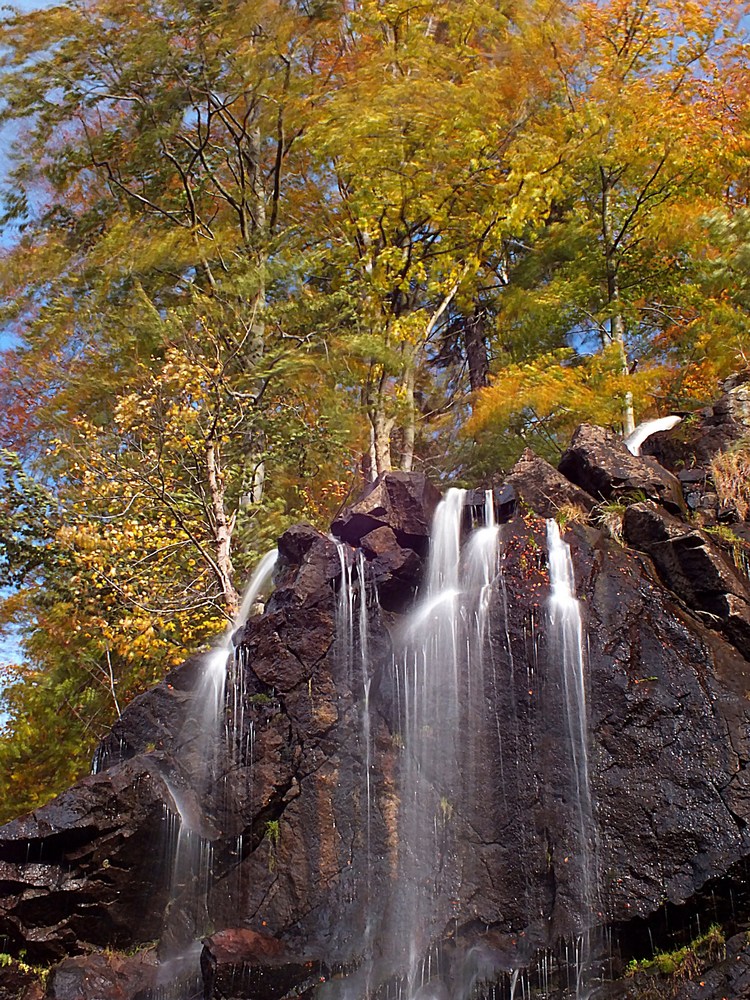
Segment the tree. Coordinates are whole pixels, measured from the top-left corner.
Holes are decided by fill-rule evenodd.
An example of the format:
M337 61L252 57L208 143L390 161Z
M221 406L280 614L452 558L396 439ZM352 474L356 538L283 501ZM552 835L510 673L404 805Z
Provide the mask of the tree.
M566 36L548 38L565 97L551 123L550 137L561 151L566 174L545 225L518 235L526 249L514 266L499 315L498 341L511 348L498 353L495 387L479 392L474 428L508 416L504 400L513 384L524 385L517 411L528 405L536 377L551 364L577 369L552 376L529 416L532 425L541 423L552 436L568 433L572 422L581 418L606 420L628 433L637 415L669 404L675 356L669 354L667 331L679 331L678 341L695 315L696 293L692 263L706 239L699 217L721 197L722 177L711 154L723 131L714 96L721 81L720 59L736 36L740 11L735 4L644 3L639 0L613 0L606 4L579 4ZM573 383L587 386L587 402L579 395L569 407L566 398ZM530 328L535 324L539 351L529 350ZM620 417L612 412L608 402L614 391L619 399ZM524 365L529 364L530 381L524 381Z
M354 38L317 125L307 135L314 161L308 179L315 228L308 241L319 250L326 291L346 294L351 326L343 341L345 351L359 358L362 402L370 426L369 476L391 469L394 440L399 444L401 469L412 469L419 412L418 397L427 391L425 361L436 350L442 332L465 307L474 313L473 298L487 261L504 236L543 214L555 182L548 162L532 171L519 171L515 154L534 115L549 99L547 83L528 60L529 38L518 41L523 18L535 16L536 4L519 5L513 22L493 3L360 5L352 19Z

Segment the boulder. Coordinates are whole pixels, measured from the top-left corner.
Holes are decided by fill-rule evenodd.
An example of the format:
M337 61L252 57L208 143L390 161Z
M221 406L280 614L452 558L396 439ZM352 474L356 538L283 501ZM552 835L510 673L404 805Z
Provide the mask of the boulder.
M679 480L652 458L632 456L619 436L604 428L583 424L575 431L570 446L559 463L559 471L568 479L596 499L605 501L630 500L640 494L663 505L674 513L680 513L685 507Z
M442 496L425 476L419 473L388 472L378 477L358 502L342 511L333 522L332 529L333 534L352 545L358 545L363 536L385 525L392 531L399 545L425 556L429 545L429 535L434 512Z
M108 952L67 958L57 966L52 973L46 994L46 1000L146 1000L157 983L157 959L155 951L147 950L130 956Z
M624 537L628 544L650 555L662 581L709 625L721 631L745 657L750 657L750 589L746 580L731 563L725 553L701 530L688 525L652 504L642 503L627 507L623 523Z
M286 531L277 542L279 555L274 574L275 589L266 605L268 611L279 611L287 607L319 605L331 610L335 603L335 590L341 575L340 561L335 542L311 526L302 524L294 526Z
M390 610L401 610L408 605L421 578L424 566L423 560L414 549L400 544L394 530L386 524L370 531L361 537L359 544L368 562L368 568L371 580L375 586L382 606Z
M242 1000L249 996L261 996L266 1000L279 1000L288 996L301 997L325 980L326 976L320 963L312 960L303 961L291 959L283 942L270 936L245 928L227 928L204 939L200 960L204 1000L211 1000L215 997Z
M565 505L579 508L583 511L590 512L596 504L591 494L582 489L543 459L537 456L530 449L526 449L511 470L505 481L507 485L511 486L518 498L540 517L553 518Z

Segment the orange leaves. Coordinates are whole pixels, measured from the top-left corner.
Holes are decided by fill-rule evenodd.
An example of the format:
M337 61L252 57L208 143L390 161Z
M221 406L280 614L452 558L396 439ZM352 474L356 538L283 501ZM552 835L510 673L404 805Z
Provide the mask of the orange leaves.
M657 367L646 369L634 375L622 375L620 356L616 347L611 347L602 353L575 359L573 350L565 350L540 356L532 361L506 367L493 378L490 386L476 393L472 415L465 429L475 437L495 426L507 424L511 416L527 409L536 421L550 421L550 428L563 434L570 432L576 424L586 421L619 426L622 410L622 402L627 392L633 393L641 411L648 409L650 394L664 375Z

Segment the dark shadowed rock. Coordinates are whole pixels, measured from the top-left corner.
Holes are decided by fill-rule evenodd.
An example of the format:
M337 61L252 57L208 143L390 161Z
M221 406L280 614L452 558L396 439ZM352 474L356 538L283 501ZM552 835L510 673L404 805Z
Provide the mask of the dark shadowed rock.
M81 950L83 942L100 946L129 947L136 942L156 938L161 928L159 909L164 902L164 885L157 852L143 849L146 843L159 844L163 833L165 788L155 760L138 757L111 771L86 778L35 812L0 828L0 883L4 890L0 898L0 937L14 949L23 949L32 961L50 961ZM144 908L146 898L155 901L152 907Z
M275 589L267 604L268 611L277 611L292 606L320 604L328 608L333 608L335 587L340 577L340 565L335 543L310 525L297 525L287 530L280 538L278 544L279 557L274 574Z
M100 772L131 758L140 753L169 750L184 728L187 720L194 708L194 690L205 661L205 654L194 654L146 693L135 698L127 707L126 721L118 720L97 748L93 763L94 772Z
M677 514L685 507L680 485L677 479L652 458L632 456L619 436L604 428L583 424L576 429L570 446L559 463L559 472L598 500L630 499L641 492L645 498L655 500Z
M626 511L623 524L624 537L628 543L651 557L663 582L693 610L702 615L709 626L719 629L746 657L750 657L750 588L720 548L702 531L688 525L651 504L631 505Z
M389 610L401 610L408 605L420 580L423 569L423 560L414 549L401 545L398 540L394 531L384 524L362 536L359 543L366 557L372 581L378 589L381 604Z
M235 641L244 648L253 672L265 690L274 688L284 695L310 679L330 649L334 636L333 622L329 614L318 606L304 608L292 607L284 612L275 612L253 618L235 637Z
M421 473L389 472L379 476L358 502L342 511L332 525L332 531L338 538L356 546L364 536L386 525L394 534L400 546L412 549L422 556L427 552L432 517L442 495Z

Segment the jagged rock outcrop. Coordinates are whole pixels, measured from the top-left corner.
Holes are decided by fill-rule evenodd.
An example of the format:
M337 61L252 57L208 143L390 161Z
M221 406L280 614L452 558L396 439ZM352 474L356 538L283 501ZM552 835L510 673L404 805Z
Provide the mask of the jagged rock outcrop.
M541 517L555 517L561 508L568 506L591 512L596 502L593 496L582 489L543 459L537 456L530 449L526 448L506 478L506 484L527 507Z
M144 846L162 841L166 790L154 758L137 757L116 769L86 778L37 812L0 827L0 938L6 942L3 950L26 954L30 962L50 961L80 949L82 941L92 946L125 947L160 936L162 923L160 912L166 903L159 856Z
M678 515L685 507L679 481L655 460L646 456L633 456L618 436L604 428L583 424L575 431L569 447L559 463L559 471L566 477L593 497L603 501L618 500L631 501L636 494L656 501Z
M340 513L333 522L332 531L337 537L353 545L357 545L364 536L384 526L390 528L401 547L411 549L421 555L426 555L433 515L442 495L423 474L391 472L380 476L368 487L360 500Z
M362 992L404 974L395 937L409 920L408 903L394 891L408 846L400 840L401 776L410 763L403 698L393 652L405 633L402 617L420 580L437 493L422 476L382 476L364 499L340 514L333 527L343 546L309 526L297 526L280 538L274 591L264 609L236 631L222 729L206 735L194 693L204 660L195 656L127 708L97 753L97 772L31 816L0 828L0 936L37 961L63 961L49 980L47 1000L64 1000L87 968L123 1000L149 1000L153 993L150 943L159 938L159 963L203 937L202 991L240 1000L260 992L272 998ZM601 923L623 926L694 897L701 887L750 855L750 678L745 612L748 584L704 535L679 519L679 484L652 459L635 459L609 432L583 427L561 465L566 476L527 451L495 495L502 522L502 585L495 588L487 629L492 650L461 709L461 727L477 766L450 787L432 770L423 777L451 868L435 901L423 948L440 941L441 979L458 996L477 974L502 976L577 933L581 864L563 677L548 627L549 578L544 520L565 504L589 513L599 501L640 490L656 502L634 504L625 515L625 549L593 524L575 523L567 531L588 639L590 770L596 822L597 907ZM341 566L353 566L355 546L361 550L367 583L352 575L369 622L366 658L355 628L342 637ZM142 950L140 963L88 954L101 947ZM192 850L207 864L177 878L177 855ZM362 965L366 946L376 952L373 965ZM199 873L210 863L211 879L199 886ZM176 840L180 822L191 837Z
M689 608L703 616L706 623L720 630L746 658L750 658L750 586L724 553L704 531L688 525L652 504L633 504L626 510L623 523L624 537L630 545L650 556L666 586L684 601Z

